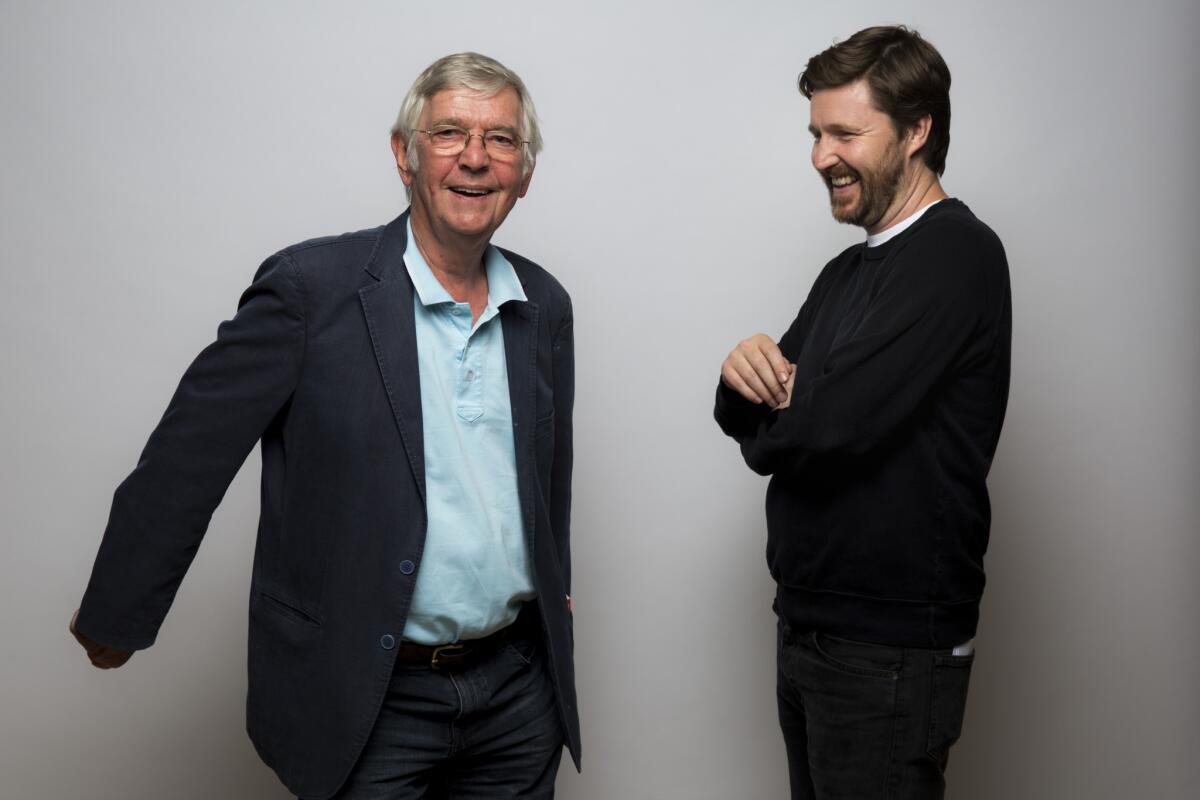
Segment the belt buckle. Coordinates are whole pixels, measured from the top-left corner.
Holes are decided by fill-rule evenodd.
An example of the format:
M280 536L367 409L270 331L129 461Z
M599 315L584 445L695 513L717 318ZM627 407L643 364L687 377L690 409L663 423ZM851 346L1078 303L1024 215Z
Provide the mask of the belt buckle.
M433 649L430 665L432 669L439 669L439 657L444 653L449 656L461 655L461 651L466 650L466 645L462 643L452 643L450 644L438 646Z

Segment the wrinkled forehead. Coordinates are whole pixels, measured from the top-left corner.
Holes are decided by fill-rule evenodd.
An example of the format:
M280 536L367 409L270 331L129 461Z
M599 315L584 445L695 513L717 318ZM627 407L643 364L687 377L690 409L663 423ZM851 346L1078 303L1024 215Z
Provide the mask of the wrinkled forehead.
M422 125L451 124L466 128L480 127L490 130L505 130L520 131L522 110L518 93L510 86L504 86L499 91L489 92L462 86L444 88L436 92L426 102L421 114Z
M813 93L810 102L810 120L814 128L821 129L833 125L863 127L874 126L891 118L877 107L870 87L864 79L837 87L818 90Z

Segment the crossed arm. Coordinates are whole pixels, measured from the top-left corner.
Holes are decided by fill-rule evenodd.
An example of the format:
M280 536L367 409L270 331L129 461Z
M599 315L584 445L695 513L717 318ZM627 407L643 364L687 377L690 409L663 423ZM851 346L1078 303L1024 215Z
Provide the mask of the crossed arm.
M983 356L993 344L984 333L983 320L996 316L993 307L1001 299L985 278L986 271L969 245L945 238L913 245L902 269L896 269L874 294L856 326L837 335L817 367L796 375L791 397L784 388L794 369L787 358L803 352L810 310L807 305L778 344L765 334L757 334L739 343L723 362L715 416L724 431L739 442L746 464L763 476L796 466L815 456L836 453L854 455L868 452L909 421L955 366ZM945 251L965 253L965 258L946 258ZM776 411L786 398L789 407Z

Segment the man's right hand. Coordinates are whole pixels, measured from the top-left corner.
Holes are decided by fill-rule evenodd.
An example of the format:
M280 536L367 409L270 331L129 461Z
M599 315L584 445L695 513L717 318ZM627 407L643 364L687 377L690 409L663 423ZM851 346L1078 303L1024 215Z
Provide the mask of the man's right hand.
M773 409L788 398L786 387L793 369L776 344L768 335L759 333L739 343L729 354L723 363L721 373L723 383L753 403L766 403Z
M120 667L129 660L133 652L115 649L92 640L78 631L76 627L76 620L80 609L76 609L69 624L69 630L75 638L85 649L92 664L97 668L108 669Z

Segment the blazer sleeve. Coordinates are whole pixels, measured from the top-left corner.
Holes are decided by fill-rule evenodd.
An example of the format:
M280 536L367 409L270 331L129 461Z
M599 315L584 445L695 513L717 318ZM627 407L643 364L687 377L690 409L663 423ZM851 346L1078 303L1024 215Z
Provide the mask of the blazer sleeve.
M554 404L555 413L554 434L554 455L551 471L550 520L559 558L566 592L571 593L571 562L570 539L571 489L573 461L573 426L572 419L575 384L573 338L573 310L568 296L564 316L553 338Z
M81 633L103 644L130 651L151 646L219 502L252 447L292 394L298 379L305 342L304 294L300 272L290 257L278 254L265 262L241 298L236 316L219 326L216 341L203 350L186 371L162 419L152 433L134 470L115 491L111 512L76 623Z

